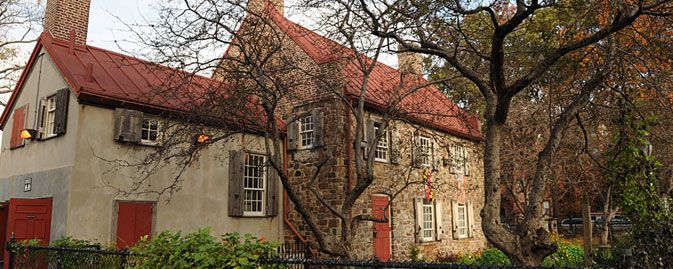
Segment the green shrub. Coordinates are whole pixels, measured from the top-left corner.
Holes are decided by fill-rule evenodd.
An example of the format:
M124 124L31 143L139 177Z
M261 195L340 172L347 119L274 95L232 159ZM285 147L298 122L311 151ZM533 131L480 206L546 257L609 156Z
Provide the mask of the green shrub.
M166 268L180 269L185 268L262 268L258 261L262 256L273 254L277 248L274 244L246 235L242 237L237 233L225 234L219 240L210 234L210 230L206 228L183 236L180 232L176 233L165 231L155 236L150 240L144 239L131 249L132 254L138 255L134 260L133 268L145 269Z
M554 240L558 247L558 250L553 254L547 257L543 262L542 266L569 267L578 267L583 265L584 257L584 251L581 242L574 240L567 240L557 237Z
M469 254L464 255L457 259L456 263L466 265L485 265L489 266L498 265L500 266L511 265L511 263L507 256L501 251L496 248L489 248L480 252Z

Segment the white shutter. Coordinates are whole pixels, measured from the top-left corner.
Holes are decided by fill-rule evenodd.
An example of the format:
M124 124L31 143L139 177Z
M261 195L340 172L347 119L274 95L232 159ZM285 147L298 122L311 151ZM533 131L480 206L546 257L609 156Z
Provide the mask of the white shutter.
M459 239L458 232L458 223L457 219L458 213L458 202L454 200L451 201L452 213L452 217L451 215L452 223L452 233L453 239Z
M470 174L470 164L469 151L467 147L463 147L464 152L464 156L463 160L464 164L464 174L465 176L469 176Z
M416 224L414 227L414 233L416 237L416 242L424 242L422 230L423 224L423 202L422 198L415 198L414 200L415 216Z
M474 237L476 226L475 228L474 216L474 212L473 205L471 201L467 201L466 210L467 210L468 232L468 237L470 238Z
M436 229L436 238L437 242L442 240L444 236L443 227L443 223L444 223L442 215L442 204L440 201L436 201L435 204L435 209Z

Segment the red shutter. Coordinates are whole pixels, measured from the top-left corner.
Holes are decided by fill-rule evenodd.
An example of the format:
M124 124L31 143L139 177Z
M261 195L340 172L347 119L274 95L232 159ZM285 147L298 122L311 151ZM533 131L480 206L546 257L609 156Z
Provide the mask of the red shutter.
M24 145L24 141L21 137L21 131L25 128L25 124L26 110L27 106L23 106L14 110L13 114L12 125L11 137L10 142L10 149L17 148Z
M142 236L151 236L152 224L152 213L153 203L145 202L118 202L117 228L116 232L117 242L117 248L123 248L132 246L139 241Z

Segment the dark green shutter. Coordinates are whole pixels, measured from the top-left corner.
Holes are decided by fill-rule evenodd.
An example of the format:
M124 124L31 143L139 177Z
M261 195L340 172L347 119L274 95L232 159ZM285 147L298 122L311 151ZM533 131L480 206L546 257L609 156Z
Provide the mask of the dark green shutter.
M239 217L243 216L243 201L244 203L243 193L244 159L245 155L242 151L229 151L229 187L228 206L229 216L234 217Z
M400 139L399 130L395 127L397 126L393 126L391 129L390 153L390 157L391 163L395 164L399 164L401 159L400 150Z
M277 216L278 194L278 187L277 189L278 181L278 174L276 170L269 164L266 169L267 176L266 195L266 216L273 217Z
M298 117L295 121L291 121L287 126L288 140L288 144L287 146L288 150L297 150L299 141L298 142L299 133L298 135L299 130L298 126L299 124L299 120Z
M56 107L54 123L54 128L53 132L57 135L61 135L66 133L67 122L68 106L69 93L69 89L65 88L67 89L62 89L57 92L55 97Z
M320 147L325 146L325 140L324 121L323 116L324 118L324 113L318 109L316 109L312 111L312 115L314 122L314 129L315 145L316 147Z
M114 139L118 141L123 142L139 143L141 140L141 132L143 117L143 112L133 110L120 108L116 108L115 111L114 134L115 134Z

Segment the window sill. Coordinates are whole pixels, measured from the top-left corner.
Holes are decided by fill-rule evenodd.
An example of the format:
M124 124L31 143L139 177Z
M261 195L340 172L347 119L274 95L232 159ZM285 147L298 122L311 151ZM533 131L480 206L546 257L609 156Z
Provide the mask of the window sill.
M379 159L375 158L374 160L375 162L388 164L390 162L386 159Z
M156 147L161 145L161 143L157 141L146 141L140 140L142 141L138 143L139 145L146 146Z

